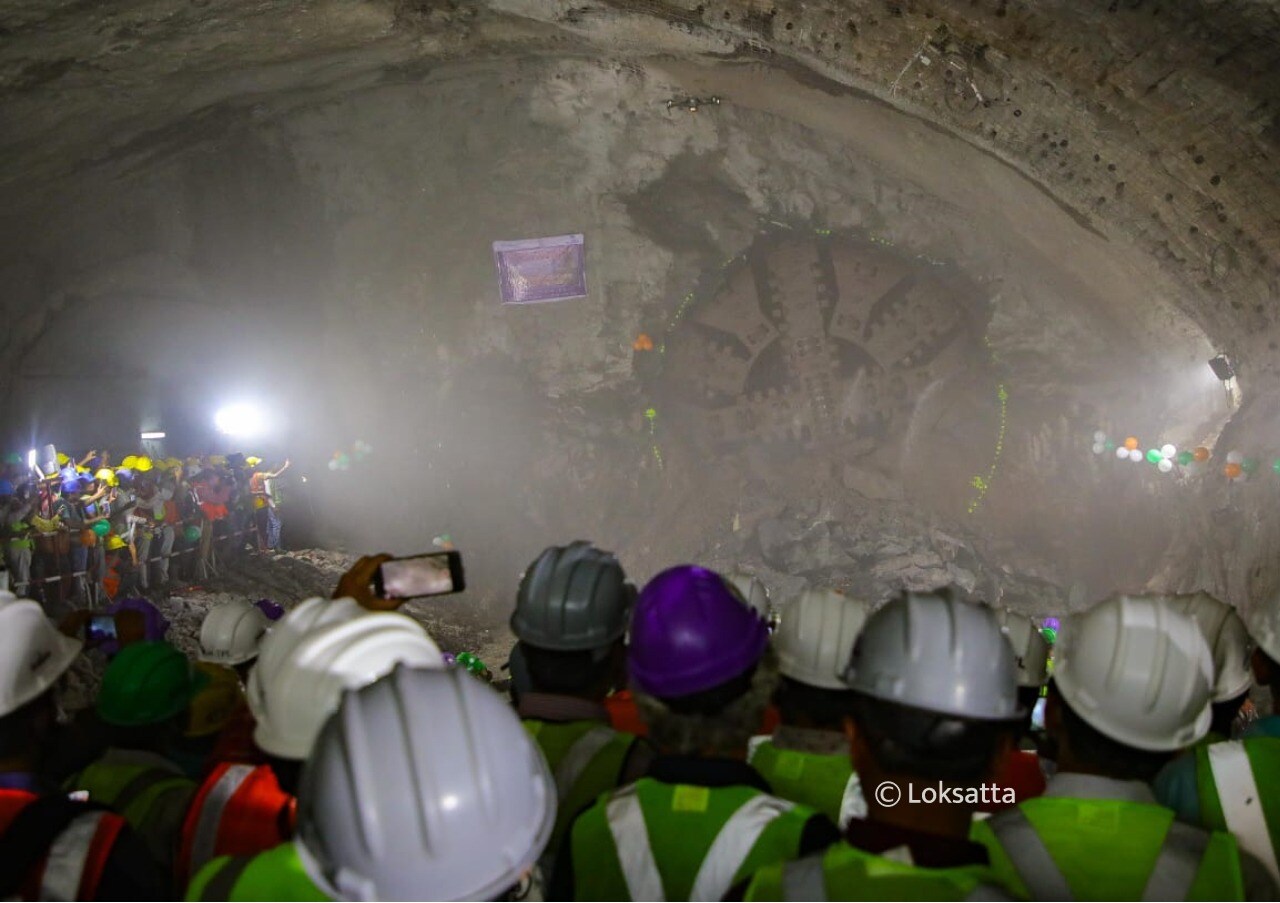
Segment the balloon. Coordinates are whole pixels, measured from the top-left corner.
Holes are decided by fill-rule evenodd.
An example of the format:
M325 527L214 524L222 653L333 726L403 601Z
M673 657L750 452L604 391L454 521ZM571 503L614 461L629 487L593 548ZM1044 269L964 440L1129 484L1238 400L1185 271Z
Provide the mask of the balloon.
M1105 441L1104 446L1107 451L1111 451L1116 449L1116 442L1109 439Z
M1131 436L1125 439L1124 444L1125 447L1130 450L1135 450L1138 448L1139 442L1137 438Z
M92 547L96 545L97 541L97 534L91 529L86 529L81 532L80 537L80 542L83 547Z
M1244 458L1243 454L1239 450L1234 450L1229 452L1226 459L1228 463L1235 464L1239 464L1243 462Z
M1159 451L1164 458L1172 458L1177 452L1176 447L1172 444L1164 444Z
M1201 445L1194 450L1193 455L1195 461L1200 462L1206 461L1211 457L1211 453L1209 449Z
M1146 454L1146 460L1150 463L1155 464L1164 459L1159 449L1149 449Z
M1040 631L1048 644L1052 645L1056 643L1058 632L1057 628L1045 627Z
M1099 430L1094 433L1094 443L1102 443L1107 439L1106 434L1103 430Z
M1092 446L1092 452L1095 454L1102 454L1104 450L1103 444L1099 443L1094 443Z
M1280 474L1280 457L1273 462L1272 469L1278 474Z
M1157 464L1158 470L1162 473L1167 473L1173 470L1173 462L1167 458L1162 458Z
M97 521L92 525L91 529L94 534L99 537L105 537L110 531L110 524L106 521Z
M1245 458L1241 463L1241 468L1244 473L1248 473L1250 474L1256 471L1258 464L1257 460L1253 458Z
M1194 456L1192 452L1184 450L1184 451L1178 453L1176 460L1178 464L1184 467L1188 465L1194 460Z
M1128 459L1129 455L1129 450L1122 446L1115 450L1117 458L1122 459Z
M1241 465L1235 462L1232 462L1225 465L1223 472L1227 477L1233 480L1241 476L1243 471Z
M183 535L187 542L197 542L201 537L201 528L193 524L185 527Z
M1060 621L1057 617L1049 616L1044 619L1042 626L1056 630L1060 628Z
M1128 451L1130 462L1139 462L1143 460L1143 453L1138 449L1132 449Z

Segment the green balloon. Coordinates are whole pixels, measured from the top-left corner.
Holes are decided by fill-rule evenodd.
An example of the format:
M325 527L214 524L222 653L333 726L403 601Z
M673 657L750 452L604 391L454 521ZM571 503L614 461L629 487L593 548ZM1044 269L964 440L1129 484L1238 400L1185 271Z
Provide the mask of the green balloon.
M1052 645L1056 643L1057 635L1057 630L1050 627L1046 627L1041 630L1042 634L1048 644Z
M1194 454L1190 451L1183 451L1178 454L1176 460L1179 465L1184 466L1188 466L1194 459Z
M1106 451L1113 451L1116 449L1117 445L1115 441L1109 439L1104 442L1104 447Z
M1280 474L1280 457L1272 465L1273 470L1278 474Z
M195 542L199 540L201 536L201 528L195 525L189 525L185 527L183 535L187 542Z
M97 521L91 527L92 531L99 537L105 537L110 531L110 524L106 521Z
M1158 449L1150 449L1146 454L1146 459L1149 463L1156 464L1164 457Z
M1258 460L1251 458L1245 458L1241 464L1242 471L1246 473L1252 473L1256 471L1258 466Z

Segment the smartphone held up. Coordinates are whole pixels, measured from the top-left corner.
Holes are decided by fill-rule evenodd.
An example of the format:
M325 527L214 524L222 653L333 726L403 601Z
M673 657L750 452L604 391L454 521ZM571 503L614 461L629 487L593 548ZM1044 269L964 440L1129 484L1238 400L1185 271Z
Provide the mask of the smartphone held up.
M386 560L374 574L374 591L381 598L405 600L462 592L466 587L461 555L458 551L443 551Z

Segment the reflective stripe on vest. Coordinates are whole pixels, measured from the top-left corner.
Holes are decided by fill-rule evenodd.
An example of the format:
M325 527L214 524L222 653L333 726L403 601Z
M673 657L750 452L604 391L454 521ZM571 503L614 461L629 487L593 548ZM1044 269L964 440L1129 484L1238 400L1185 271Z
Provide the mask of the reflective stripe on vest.
M570 792L576 785L582 774L594 758L612 741L616 734L611 728L600 726L592 729L575 741L554 769L554 779L556 784L559 803L563 805Z
M1067 878L1052 856L1039 834L1020 807L1016 806L992 816L987 822L1032 898L1043 900L1075 900ZM1211 837L1203 830L1172 821L1169 827L1154 865L1144 888L1142 900L1187 900Z
M202 804L192 838L189 871L193 874L216 855L216 843L223 815L229 802L254 770L254 765L236 764L230 766L218 779Z
M1276 880L1280 880L1280 866L1262 804L1262 799L1245 743L1237 742L1223 742L1210 745L1204 750L1217 792L1227 830L1234 834L1241 848L1257 857ZM1272 792L1279 792L1280 788L1267 788Z
M100 811L90 811L76 817L55 839L50 847L43 871L41 886L41 900L76 900L88 897L80 894L81 885L97 832L107 813ZM97 888L88 888L91 893Z
M815 855L784 863L782 874L782 896L784 900L811 901L827 901L824 860L823 855Z
M606 806L606 820L614 841L630 900L665 902L665 890L650 844L643 811L633 786L617 793Z
M734 878L764 831L772 821L794 808L794 804L761 793L744 802L721 828L699 867L689 898L693 901L722 899L730 888ZM615 795L606 808L606 817L615 845L631 900L665 900L665 891L660 871L654 858L640 801L629 787Z

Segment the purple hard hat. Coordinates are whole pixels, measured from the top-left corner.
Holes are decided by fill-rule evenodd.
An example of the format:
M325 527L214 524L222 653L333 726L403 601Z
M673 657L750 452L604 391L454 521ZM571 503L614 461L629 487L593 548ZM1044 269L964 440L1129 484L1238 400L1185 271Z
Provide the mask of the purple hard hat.
M112 603L103 610L103 614L113 615L123 610L135 610L142 614L144 621L144 642L158 642L163 640L169 628L169 622L154 604L144 598L125 598ZM116 639L109 639L100 646L101 651L108 656L113 656L120 650Z
M642 589L633 612L628 653L629 670L638 690L662 698L689 696L715 687L743 674L759 661L769 642L768 624L730 589L722 577L713 571L693 565L681 565L659 573Z
M279 604L270 599L264 598L256 601L254 604L270 621L277 621L285 614L285 609Z

